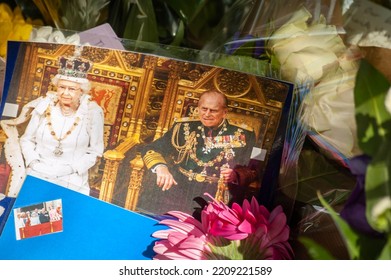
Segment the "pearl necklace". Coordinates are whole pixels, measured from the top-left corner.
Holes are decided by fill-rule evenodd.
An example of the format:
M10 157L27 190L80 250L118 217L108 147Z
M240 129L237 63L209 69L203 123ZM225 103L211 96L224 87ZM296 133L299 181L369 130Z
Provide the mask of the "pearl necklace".
M61 112L64 116L70 116L74 114L74 110L69 107L66 107L60 106Z
M47 123L50 133L57 142L58 140L58 143L53 152L54 155L58 157L62 155L63 153L61 142L63 140L70 135L79 123L80 122L80 118L78 116L72 126L62 137L58 137L53 129L52 125L51 116L51 110L49 105L45 112Z

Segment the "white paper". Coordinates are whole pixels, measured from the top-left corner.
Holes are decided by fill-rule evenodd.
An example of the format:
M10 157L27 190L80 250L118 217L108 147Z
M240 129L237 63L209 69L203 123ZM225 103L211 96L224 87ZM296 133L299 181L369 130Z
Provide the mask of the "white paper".
M254 147L251 154L251 159L253 159L263 161L265 160L266 154L267 151L264 149L259 148L255 147Z
M344 26L348 36L348 41L350 44L370 47L370 46L375 47L391 48L391 15L390 10L386 8L367 0L355 0L354 2L345 15L345 26Z
M5 103L3 112L3 116L8 117L17 117L17 116L19 105L10 103Z

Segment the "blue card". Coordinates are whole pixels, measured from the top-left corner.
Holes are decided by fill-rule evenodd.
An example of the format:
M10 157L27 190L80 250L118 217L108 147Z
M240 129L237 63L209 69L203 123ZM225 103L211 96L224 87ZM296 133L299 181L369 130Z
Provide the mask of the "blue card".
M23 260L120 260L126 259L131 260L140 260L151 259L154 254L152 247L155 240L150 234L162 228L157 221L153 219L86 195L81 194L28 175L14 204L13 209L26 209L30 206L48 202L61 201L62 228L46 234L37 234L29 238L18 238L15 211L11 211L0 239L0 259Z

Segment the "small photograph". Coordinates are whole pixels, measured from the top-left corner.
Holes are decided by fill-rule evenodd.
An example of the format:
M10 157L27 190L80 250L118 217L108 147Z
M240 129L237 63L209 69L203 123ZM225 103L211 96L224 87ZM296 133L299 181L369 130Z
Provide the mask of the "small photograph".
M62 231L63 227L62 203L62 199L59 199L22 207L14 209L15 228L16 234L16 239L19 240L53 233Z

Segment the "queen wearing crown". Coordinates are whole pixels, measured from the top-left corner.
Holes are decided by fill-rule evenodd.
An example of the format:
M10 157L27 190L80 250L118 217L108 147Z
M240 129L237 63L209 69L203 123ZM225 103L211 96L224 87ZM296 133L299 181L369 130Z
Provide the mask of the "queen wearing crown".
M20 138L20 146L16 148L15 143L7 143L11 148L11 153L15 156L15 150L20 149L24 165L16 164L17 157L7 159L13 168L13 176L8 195L16 197L25 175L31 175L87 195L90 193L88 170L95 165L98 158L102 156L104 148L103 138L104 124L104 116L102 108L89 97L90 82L87 78L87 73L92 68L92 63L77 56L68 58L60 57L58 73L52 78L52 84L57 88L55 92L50 91L44 96L30 102L26 105L19 118L30 119L24 133ZM8 122L1 124L7 134L11 134L12 123Z

